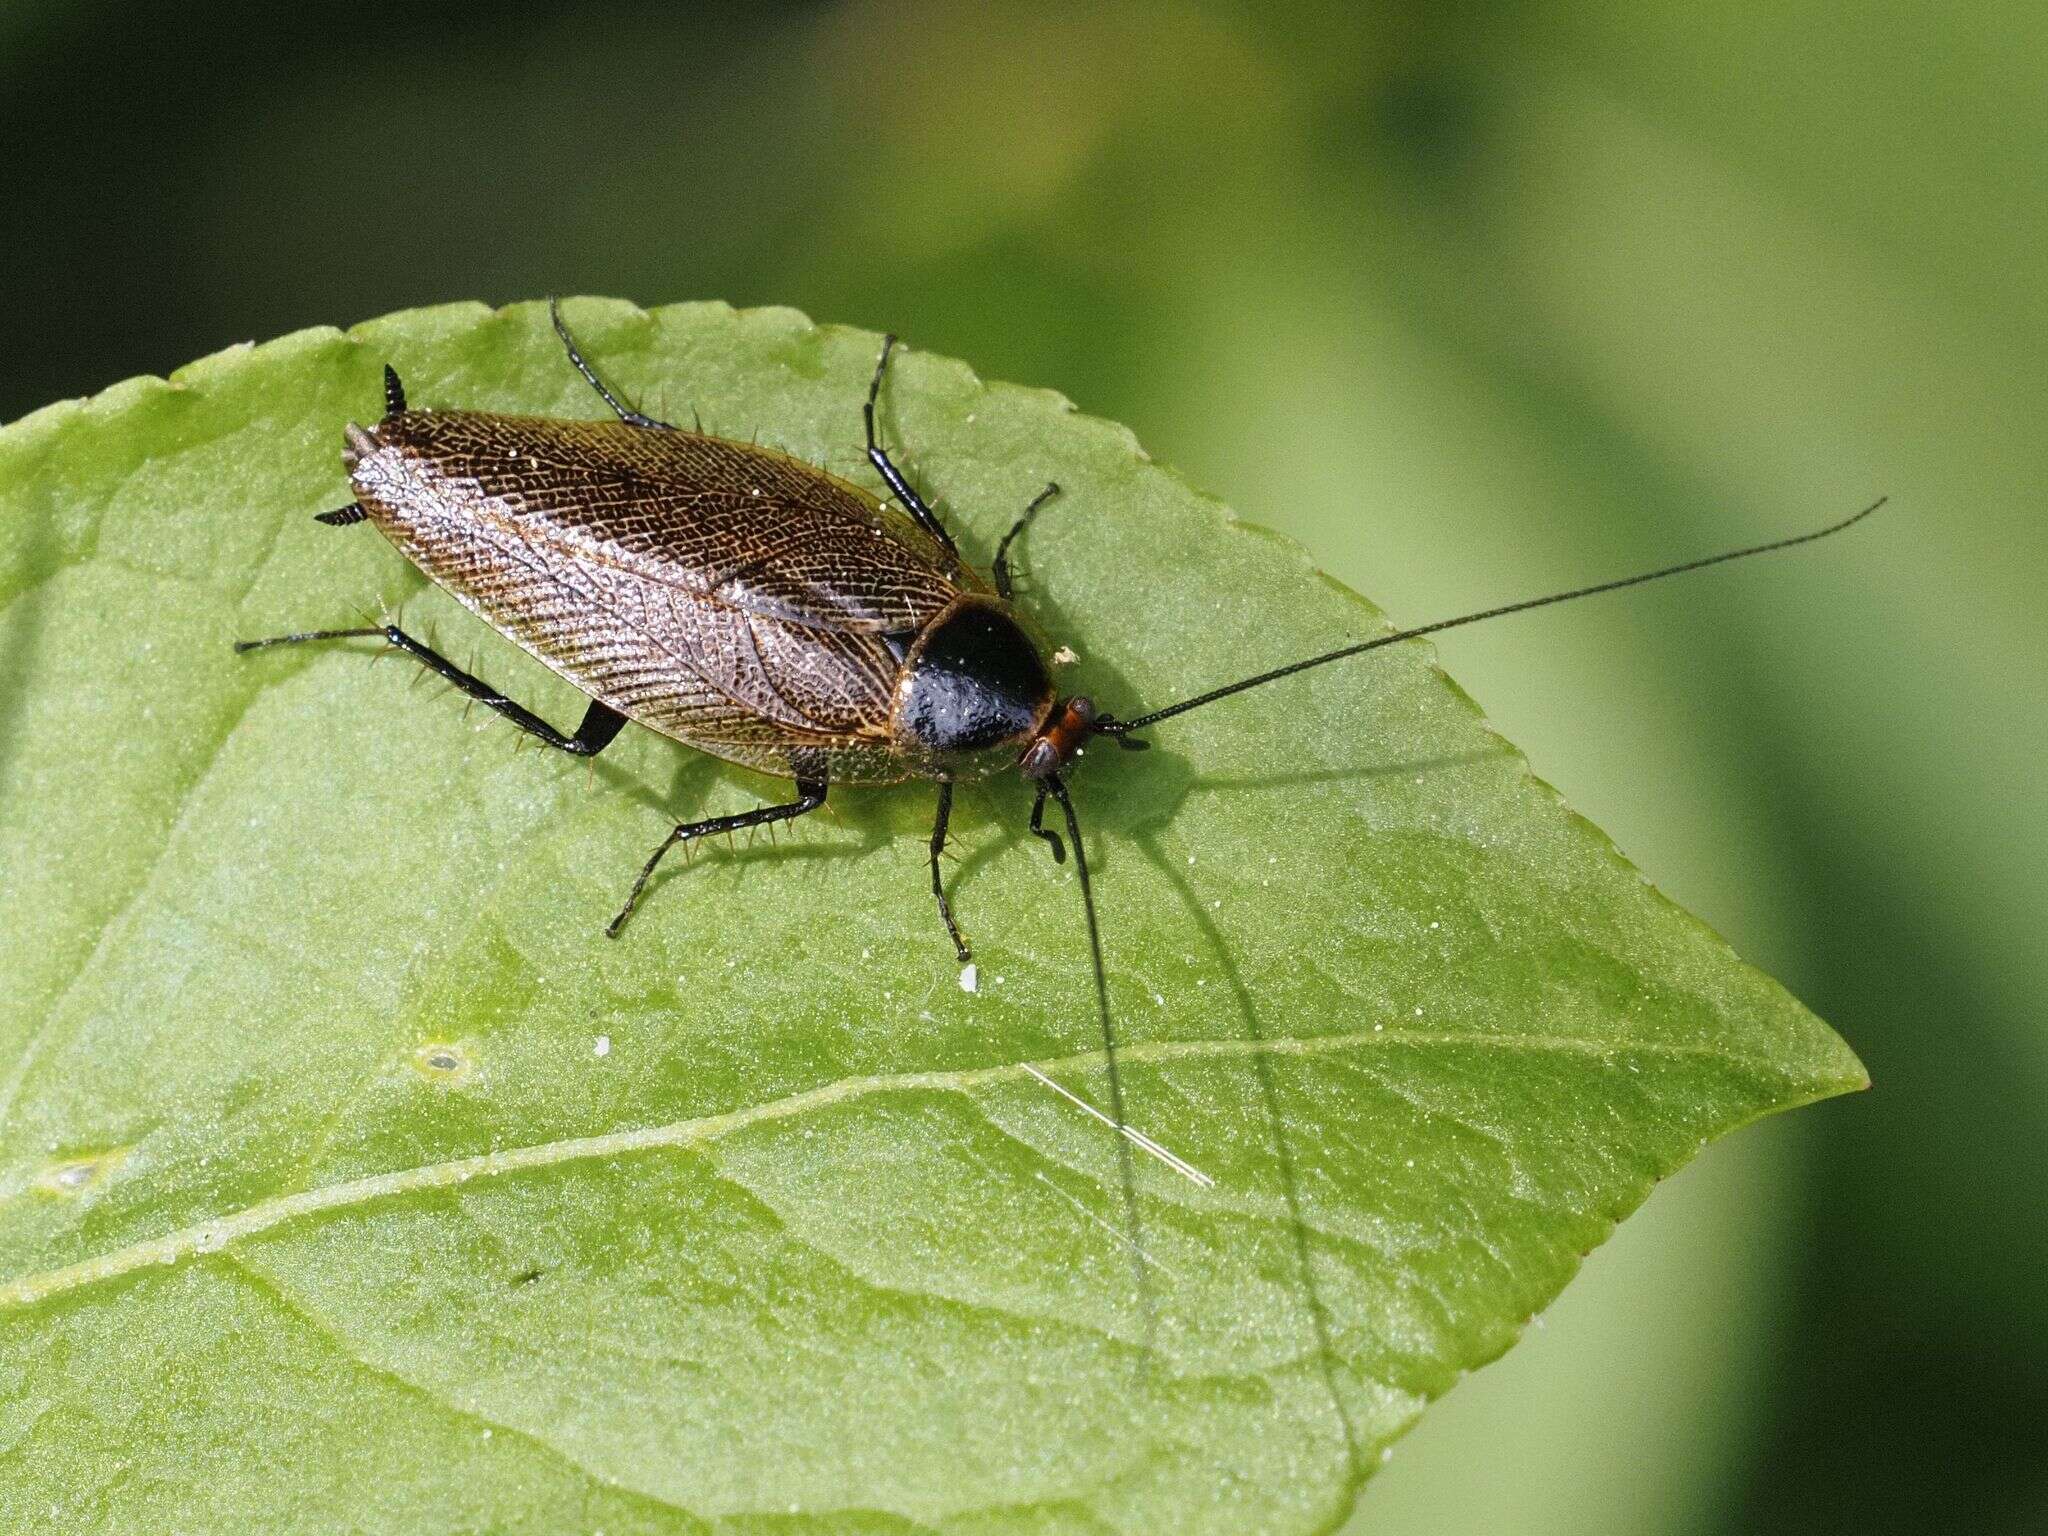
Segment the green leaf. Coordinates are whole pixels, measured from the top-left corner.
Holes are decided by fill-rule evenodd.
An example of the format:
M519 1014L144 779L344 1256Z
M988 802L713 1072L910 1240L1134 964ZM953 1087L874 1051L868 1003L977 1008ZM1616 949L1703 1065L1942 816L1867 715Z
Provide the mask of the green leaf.
M522 751L509 727L359 644L233 655L228 642L394 608L544 717L573 726L579 697L431 590L369 528L321 528L307 514L344 503L340 426L380 414L379 365L394 362L418 405L600 415L532 305L431 309L231 352L34 416L0 433L0 972L0 1526L87 1530L1315 1531L1342 1518L1385 1446L1466 1371L1498 1355L1650 1188L1722 1131L1864 1082L1841 1041L1650 886L1503 743L1417 644L1299 678L1159 728L1150 754L1092 753L1079 766L1133 1122L1215 1180L1210 1188L1138 1158L1150 1300L1135 1292L1113 1138L1036 1076L1106 1104L1077 888L1024 831L1027 787L1007 778L962 793L953 898L978 952L979 992L963 991L926 888L927 786L842 794L779 842L676 860L617 944L600 930L669 820L756 804L779 789L636 729L593 765ZM1379 628L1378 612L1147 460L1126 431L913 351L892 368L884 428L978 558L1047 478L1066 488L1021 546L1026 603L1106 707L1125 713ZM773 310L578 302L568 311L599 366L650 411L773 442L861 479L858 406L879 339Z

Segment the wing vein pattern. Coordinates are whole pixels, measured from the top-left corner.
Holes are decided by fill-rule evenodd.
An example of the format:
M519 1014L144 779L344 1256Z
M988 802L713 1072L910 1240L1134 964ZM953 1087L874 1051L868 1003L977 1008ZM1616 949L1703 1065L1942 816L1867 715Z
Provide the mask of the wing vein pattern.
M794 752L825 763L836 782L889 782L907 774L888 746L888 719L905 645L960 594L988 590L976 574L903 515L865 491L777 450L679 431L655 431L619 423L418 411L381 422L351 466L358 498L390 540L459 601L578 687L642 724L725 759L788 776Z

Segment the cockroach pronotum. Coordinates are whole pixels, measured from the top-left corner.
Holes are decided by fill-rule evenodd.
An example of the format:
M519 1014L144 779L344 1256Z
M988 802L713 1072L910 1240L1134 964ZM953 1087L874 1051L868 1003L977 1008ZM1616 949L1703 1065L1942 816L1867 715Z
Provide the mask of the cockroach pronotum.
M1143 1284L1131 1146L1156 1147L1127 1124L1099 928L1083 839L1065 772L1086 743L1099 737L1136 751L1146 744L1134 733L1295 673L1450 629L1813 542L1867 518L1884 500L1815 531L1399 630L1272 668L1127 719L1100 712L1087 695L1058 696L1046 647L1012 602L1011 545L1059 489L1048 483L999 542L987 578L977 571L877 438L876 409L895 338L885 337L863 407L866 455L896 503L786 453L656 421L624 404L584 359L553 301L549 313L571 363L618 419L590 421L409 408L397 373L385 367L386 416L374 427L346 426L344 456L355 500L318 518L337 527L368 520L435 583L592 699L575 733L566 735L395 625L299 632L236 644L236 650L351 638L380 638L547 745L585 758L601 752L630 720L710 754L796 783L792 800L674 826L646 861L606 931L616 937L663 857L680 843L797 818L824 805L830 786L933 780L938 790L929 857L932 895L961 964L971 956L949 904L941 868L955 783L1011 768L1037 786L1029 826L1060 862L1071 846L1082 900L1132 1251ZM1044 824L1048 799L1058 804L1066 835Z

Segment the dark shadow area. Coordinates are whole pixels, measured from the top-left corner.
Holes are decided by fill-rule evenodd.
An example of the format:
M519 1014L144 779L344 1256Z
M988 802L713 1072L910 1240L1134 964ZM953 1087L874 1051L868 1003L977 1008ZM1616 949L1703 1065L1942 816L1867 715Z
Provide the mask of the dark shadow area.
M1780 837L1799 851L1812 908L1831 917L1812 933L1817 971L1805 990L1815 1008L1844 1027L1873 1076L1872 1092L1814 1115L1816 1153L1805 1185L1804 1261L1780 1332L1768 1418L1754 1426L1748 1485L1732 1499L1722 1528L1776 1536L1915 1536L1937 1530L2030 1531L2048 1504L2048 1461L2040 1449L2048 1415L2048 1311L2042 1289L2048 1260L2048 1148L2028 1121L2018 1088L2039 1070L2012 1050L2019 1035L1958 956L1946 919L1886 861L1802 784L1788 784L1774 798Z
M784 27L817 7L718 0L682 10L639 0L585 7L579 31L558 6L520 0L492 7L317 0L285 12L247 0L229 0L196 13L95 3L51 4L11 32L0 100L0 144L58 147L0 159L0 193L17 236L0 245L0 291L35 300L14 305L0 373L0 421L142 371L161 374L231 343L462 296L502 302L546 291L617 291L619 256L594 237L566 247L555 234L592 179L631 173L650 147L645 103L665 74L671 115L659 131L686 132L693 118L690 81L771 64ZM696 186L673 185L649 222L676 237L731 214L714 164ZM298 185L278 189L223 181L232 166L269 159ZM320 125L297 116L294 102L333 99L345 79L344 120ZM295 222L259 233L243 222L268 208ZM624 248L636 271L649 267L644 235ZM285 136L251 159L240 148L261 134ZM326 209L325 228L304 228L306 207ZM535 122L556 124L560 142L530 135ZM751 286L735 281L722 289L741 299Z

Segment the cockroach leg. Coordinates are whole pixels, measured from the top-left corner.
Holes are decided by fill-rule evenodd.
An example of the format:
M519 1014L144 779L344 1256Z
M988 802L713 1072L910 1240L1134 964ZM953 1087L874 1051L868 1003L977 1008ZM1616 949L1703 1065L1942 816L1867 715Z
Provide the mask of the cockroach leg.
M950 535L933 512L898 469L878 441L875 419L878 396L896 338L893 334L885 336L863 411L867 458L922 528L947 550L957 556L959 551Z
M625 724L625 717L593 698L574 736L565 736L539 717L392 624L380 630L389 645L408 654L470 698L489 707L528 734L551 747L578 756L592 757L609 745Z
M1031 502L998 544L992 567L992 576L1000 596L1007 600L1013 597L1012 577L1008 561L1008 551L1013 541L1026 529L1042 506L1061 492L1057 482L1049 482Z
M797 779L798 800L784 804L764 807L745 812L676 825L644 864L625 902L605 930L607 937L616 938L638 903L648 881L668 851L679 844L688 845L698 839L710 835L730 834L800 817L824 805L828 786L823 777Z
M361 627L357 628L295 632L249 641L236 641L233 645L234 653L241 654L280 645L353 638L383 637L383 627Z
M1065 860L1065 847L1058 833L1043 825L1043 814L1050 792L1045 783L1040 782L1031 814L1029 829L1032 834L1044 840L1049 846L1056 864L1063 864Z
M549 297L549 312L553 327L565 347L569 360L585 380L624 423L632 426L658 430L675 430L673 424L653 418L629 407L612 392L582 356L560 313L558 299Z
M382 638L391 648L406 652L473 701L484 704L533 737L551 747L582 757L593 757L611 743L626 722L625 717L597 700L591 701L574 736L565 736L545 721L397 627L388 623L377 627L303 632L234 643L237 654L277 645L351 638Z
M971 952L955 920L944 886L940 861L945 849L954 785L951 780L941 780L939 786L934 826L929 845L932 892L937 902L940 914L954 945L959 962L964 965L971 961Z

